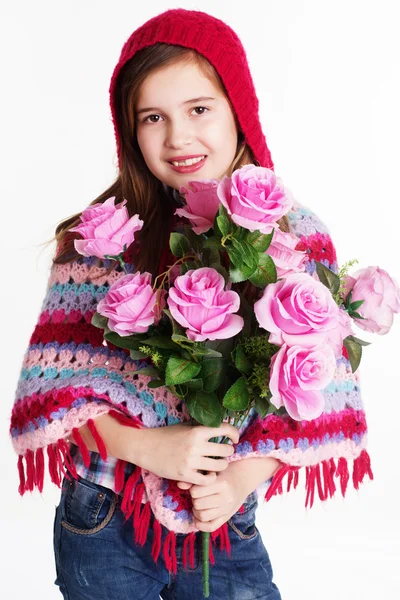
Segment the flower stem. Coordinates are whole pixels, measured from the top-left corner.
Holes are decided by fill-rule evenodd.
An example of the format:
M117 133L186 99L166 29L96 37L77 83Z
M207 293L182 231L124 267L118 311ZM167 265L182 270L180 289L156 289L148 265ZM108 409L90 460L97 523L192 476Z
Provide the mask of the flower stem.
M156 286L156 284L158 279L163 276L163 278L159 287L162 288L164 284L165 279L170 277L170 273L173 268L180 263L186 259L194 259L197 257L194 255L185 255L185 256L178 259L170 268L156 276L154 281L153 288L153 290Z
M203 596L207 598L209 597L209 554L210 532L202 532L202 563L203 585Z
M104 255L104 258L112 260L114 260L119 263L125 273L127 274L128 272L125 266L125 262L123 260L121 255Z

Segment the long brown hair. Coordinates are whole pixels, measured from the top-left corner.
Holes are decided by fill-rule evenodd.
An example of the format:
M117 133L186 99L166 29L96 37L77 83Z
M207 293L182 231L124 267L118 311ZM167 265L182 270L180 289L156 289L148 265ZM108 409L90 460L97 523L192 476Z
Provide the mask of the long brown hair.
M172 217L176 207L173 198L174 189L163 185L161 181L153 175L146 165L139 147L135 130L135 102L141 85L149 74L157 69L183 61L195 63L205 76L214 81L219 90L223 93L230 105L235 118L238 135L237 151L227 175L246 164L258 164L251 149L245 141L236 116L221 79L215 69L204 56L192 49L164 43L157 43L139 50L124 66L120 73L116 92L117 124L121 145L119 172L115 182L96 198L91 204L102 203L111 196L115 196L115 204L127 199L127 210L131 216L138 213L144 224L143 229L135 237L140 240L140 250L134 269L156 274L161 254L167 243ZM72 236L68 235L70 228L78 225L82 212L65 219L57 226L54 237L51 242L56 241L59 251L53 262L60 264L71 262L79 256L74 247ZM290 230L285 216L279 223L283 231Z

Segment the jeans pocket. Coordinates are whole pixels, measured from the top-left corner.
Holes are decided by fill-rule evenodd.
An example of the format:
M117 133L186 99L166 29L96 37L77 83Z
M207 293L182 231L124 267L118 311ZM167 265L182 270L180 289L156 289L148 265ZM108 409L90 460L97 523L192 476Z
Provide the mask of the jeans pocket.
M244 506L244 510L241 514L238 510L228 521L228 525L240 539L250 539L255 537L258 533L255 523L256 515L256 511L258 504L258 500L255 492L246 499Z
M61 523L62 527L74 533L85 535L90 535L102 530L109 524L115 512L118 501L118 496L110 489L88 481L79 477L79 479L64 480L62 490L64 498Z

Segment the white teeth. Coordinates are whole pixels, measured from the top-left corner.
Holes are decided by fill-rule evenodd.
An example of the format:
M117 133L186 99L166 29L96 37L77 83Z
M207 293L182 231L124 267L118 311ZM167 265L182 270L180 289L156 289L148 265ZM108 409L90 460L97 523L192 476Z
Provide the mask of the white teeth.
M195 164L199 162L205 158L205 156L204 156L196 158L183 161L171 161L174 166L187 166Z

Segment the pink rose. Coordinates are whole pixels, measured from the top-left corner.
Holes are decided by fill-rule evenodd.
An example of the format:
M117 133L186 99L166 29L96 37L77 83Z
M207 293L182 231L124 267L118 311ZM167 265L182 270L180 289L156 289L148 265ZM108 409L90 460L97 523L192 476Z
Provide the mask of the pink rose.
M352 289L351 303L361 300L365 301L356 311L366 320L355 318L354 323L360 328L369 332L381 335L387 334L393 323L394 313L400 312L400 289L398 283L390 277L386 271L376 266L369 266L355 272L353 276L346 275L345 279L346 283L346 296Z
M333 350L328 345L306 348L296 345L288 347L285 343L271 359L271 370L269 386L272 394L271 403L278 408L284 406L291 418L297 420L311 420L320 416L324 409L324 397L321 391L332 381L336 367L336 360Z
M203 233L209 230L213 226L220 202L216 191L219 181L211 179L199 181L194 180L188 182L192 189L188 189L183 186L179 187L179 192L185 195L186 206L182 208L178 208L175 213L190 220L193 227L193 231L197 234Z
M338 328L342 321L339 307L335 302L329 290L321 282L316 280L307 273L298 273L290 275L283 279L266 287L261 298L254 305L254 311L259 324L264 329L270 332L269 341L274 344L280 345L284 344L308 347L323 343L334 343L338 357L343 345L337 343Z
M126 200L116 206L114 204L115 196L109 198L103 203L98 203L90 206L84 210L81 216L81 223L77 226L69 230L77 232L84 238L81 240L74 240L74 245L77 252L85 256L95 256L102 258L108 255L115 256L121 254L124 250L124 246L128 247L134 240L134 233L143 227L143 221L139 219L139 215L137 214L130 218L126 206Z
M307 253L303 251L294 250L299 241L297 236L288 232L283 232L276 228L273 235L272 240L267 252L273 259L277 270L278 279L291 274L305 271L305 264L307 261Z
M233 172L231 177L225 176L218 185L217 191L220 201L226 209L232 220L238 225L251 231L258 230L266 234L271 232L273 228L277 226L277 221L292 208L294 201L289 191L285 189L281 181L271 169L248 164Z
M169 291L168 305L173 318L181 325L186 328L186 334L189 339L196 341L223 339L233 337L243 328L244 322L240 316L231 313L238 311L240 304L240 297L235 291L224 291L225 279L215 269L207 267L202 268L189 270L183 275L177 277Z
M102 315L108 318L108 328L123 337L135 333L143 333L147 332L149 326L159 320L161 313L161 309L165 304L163 295L153 290L151 283L152 275L147 272L142 273L138 272L132 274L128 274L123 276L110 286L109 290L106 295L98 304L97 311ZM159 301L161 306L156 306L157 298Z

